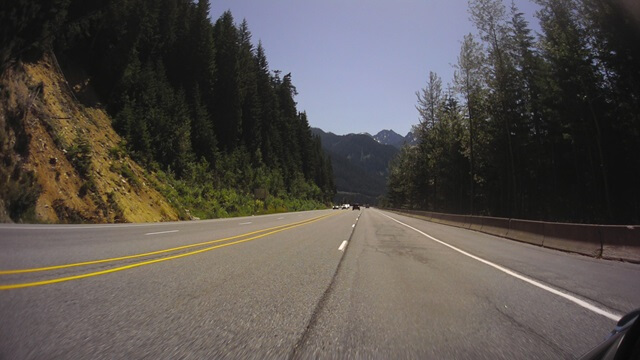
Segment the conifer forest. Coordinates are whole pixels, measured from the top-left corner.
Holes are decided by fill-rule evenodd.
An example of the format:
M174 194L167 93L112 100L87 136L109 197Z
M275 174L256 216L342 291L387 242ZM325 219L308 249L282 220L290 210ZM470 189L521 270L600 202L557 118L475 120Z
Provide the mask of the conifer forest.
M536 15L540 30L534 31L524 15L515 6L500 0L472 0L469 4L469 15L477 31L464 37L455 64L455 76L447 86L437 74L431 72L425 86L417 94L417 108L420 119L415 132L419 134L419 146L404 148L391 166L386 202L390 206L444 212L542 220L605 223L640 223L640 23L623 1L579 0L535 0L540 7Z

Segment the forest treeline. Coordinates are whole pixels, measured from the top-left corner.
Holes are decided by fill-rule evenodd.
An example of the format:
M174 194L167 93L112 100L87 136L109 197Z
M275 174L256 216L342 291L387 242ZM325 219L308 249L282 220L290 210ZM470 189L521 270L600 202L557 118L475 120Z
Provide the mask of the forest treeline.
M607 223L640 223L640 11L632 2L619 0L535 0L540 8L536 15L540 30L534 34L524 15L510 2L508 8L501 0L470 0L468 13L478 32L464 37L451 84L444 89L439 75L431 72L426 86L417 93L420 122L415 129L419 137L419 146L405 147L392 164L386 201L388 206L424 209L433 211L559 221Z
M123 145L136 160L153 170L158 170L200 189L197 198L216 187L230 189L253 195L257 188L260 199L266 194L281 198L304 199L327 203L336 194L330 160L322 151L320 139L311 133L306 113L298 111L294 98L297 94L291 75L270 70L264 48L260 42L255 46L246 20L237 25L229 10L213 23L209 18L210 0L96 0L15 0L4 6L3 44L0 56L4 67L13 59L37 59L45 51L53 50L63 67L79 66L88 72L92 86L114 120L113 125L126 141Z

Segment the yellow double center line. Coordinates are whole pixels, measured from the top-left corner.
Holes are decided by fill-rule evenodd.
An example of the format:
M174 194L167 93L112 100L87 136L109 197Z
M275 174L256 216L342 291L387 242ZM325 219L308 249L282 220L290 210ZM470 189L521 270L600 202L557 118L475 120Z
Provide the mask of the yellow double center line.
M274 234L322 220L328 217L336 215L335 213L313 218L295 223L283 225L220 239L182 246L150 252L119 257L110 258L67 264L37 268L8 270L0 270L0 275L7 275L40 272L105 263L144 257L173 252L196 247L237 239L256 234L261 234L244 239L213 246L180 254L160 258L94 272L71 276L63 277L40 281L14 284L0 285L0 290L7 290L39 286L86 278L112 273L143 266L161 262L190 256L221 248L258 239Z

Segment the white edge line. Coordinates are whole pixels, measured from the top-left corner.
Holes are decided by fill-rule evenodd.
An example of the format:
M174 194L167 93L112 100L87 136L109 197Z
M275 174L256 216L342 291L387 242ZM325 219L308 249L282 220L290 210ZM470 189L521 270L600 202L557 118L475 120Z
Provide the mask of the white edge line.
M239 225L245 225L252 224L252 222L242 222L244 223L239 223Z
M178 230L171 230L167 231L157 232L145 233L145 236L152 235L164 234L169 233L174 233L180 231Z
M337 249L340 251L344 251L348 243L347 239L346 241L345 239L341 244L339 248Z
M380 212L384 216L402 225L411 229L432 240L450 248L460 253L485 264L532 285L564 298L574 303L595 313L603 316L615 321L617 321L623 316L618 314L612 313L598 307L586 301L556 289L532 279L517 273L511 270L469 253L456 247L435 238L419 230L392 217Z

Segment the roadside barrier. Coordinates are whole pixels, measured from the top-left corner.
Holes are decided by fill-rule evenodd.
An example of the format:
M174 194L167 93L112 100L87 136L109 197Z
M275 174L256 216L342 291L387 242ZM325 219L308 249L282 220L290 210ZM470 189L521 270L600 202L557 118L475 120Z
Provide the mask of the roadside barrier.
M446 214L441 214L441 223L448 225L450 225L464 228L468 229L470 224L468 220L469 216L464 215Z
M509 230L506 237L516 240L540 246L543 246L544 234L544 223L536 221L521 220L515 219L509 219Z
M509 218L482 217L482 226L480 231L486 233L502 237L505 237L509 230Z
M548 248L581 254L593 257L640 263L640 225L605 225L561 223L490 217L439 213L415 210L395 209L387 209L400 213L408 214L437 223L464 228L510 239Z
M472 230L477 231L481 231L482 227L482 222L483 218L479 216L470 216L469 219L470 225L469 229Z
M544 222L544 236L543 247L572 252L594 257L601 257L602 253L602 241L598 225L575 224L565 223L556 223Z
M625 260L640 263L640 226L612 226L602 225L600 228L603 242L602 257L608 259Z

